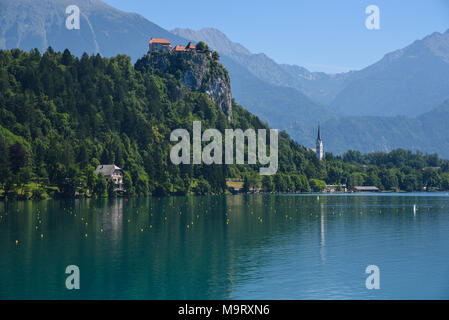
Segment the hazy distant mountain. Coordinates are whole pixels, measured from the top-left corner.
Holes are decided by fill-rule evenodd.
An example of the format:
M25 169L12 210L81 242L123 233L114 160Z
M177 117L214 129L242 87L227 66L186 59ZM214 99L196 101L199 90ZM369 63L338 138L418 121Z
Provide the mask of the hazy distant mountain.
M217 29L211 28L206 28L196 31L189 29L177 28L171 31L178 36L196 41L204 41L215 50L241 64L246 68L254 75L260 79L277 86L286 86L301 89L300 79L291 74L273 60L268 57L264 54L253 54L239 43L232 42L227 36Z
M339 93L331 104L337 112L349 115L366 115L389 116L399 115L414 116L429 111L449 97L449 30L443 34L437 32L404 48L388 54L380 61L360 71L352 73L346 81L343 90Z
M390 151L397 148L403 148L413 150L418 150L428 153L436 153L445 158L449 158L449 125L449 101L446 102L429 112L413 118L409 118L404 116L386 117L366 116L352 117L344 117L330 120L321 125L323 128L322 133L325 146L331 147L333 152L340 153L346 151L350 145L352 149L363 152L382 151Z
M210 28L200 30L178 29L174 30L175 34L192 39L208 41L214 48L227 52L230 58L241 66L241 73L247 71L257 78L281 86L276 89L279 95L285 95L288 87L297 89L315 102L330 105L321 109L322 114L316 117L322 120L328 118L322 125L327 151L339 153L349 149L357 149L365 152L378 151L387 151L400 147L429 152L437 152L449 158L449 145L445 142L448 133L444 124L439 119L449 119L449 109L442 107L431 110L449 98L449 31L444 34L435 33L405 48L386 55L382 60L362 70L332 75L323 73L311 72L305 68L294 65L279 65L264 54L253 55L244 47L231 41L220 31ZM235 90L252 112L260 115L278 127L286 130L299 142L313 147L316 127L315 123L291 118L290 113L305 111L291 102L277 98L285 105L280 109L288 114L279 115L279 110L264 107L264 102L269 101L265 90L259 90L266 95L255 96L252 83L259 88L264 88L253 79L253 82L239 83L238 88L246 91ZM238 82L247 78L240 75L233 80ZM311 108L312 114L316 114L317 108ZM307 103L301 102L300 106L307 106ZM307 118L312 119L311 114Z
M171 30L172 33L186 39L190 39L196 42L203 41L207 43L211 47L218 51L219 53L233 58L237 55L251 55L251 52L239 43L233 42L222 32L214 28L204 28L200 30L196 31L188 28L184 29L180 28L175 28L177 29Z
M332 75L309 71L302 67L294 65L279 65L264 54L252 54L240 44L234 43L218 30L211 28L207 28L196 31L178 28L172 31L177 35L191 39L209 41L213 47L224 52L230 57L243 65L252 73L259 78L273 84L299 89L304 94L316 102L327 104L333 107L338 114L351 116L358 115L393 116L398 115L414 116L429 111L449 97L449 30L443 34L437 32L421 40L416 41L408 47L388 54L380 61L362 70Z
M290 132L295 132L297 141L301 144L307 146L311 145L316 137L316 133L318 121L324 121L336 115L332 110L325 106L321 106L314 103L299 91L293 88L273 85L258 78L241 65L229 57L223 56L222 62L228 70L231 77L231 85L233 94L237 101L248 110L270 124L273 128L284 129ZM290 130L294 127L294 131Z
M335 76L329 76L323 73L311 73L304 68L304 78L297 75L295 71L296 66L279 65L264 54L253 54L242 45L231 41L225 34L215 28L204 28L198 31L178 28L171 31L176 35L194 41L204 41L212 48L220 53L222 57L221 61L229 71L231 78L231 83L233 94L237 101L250 111L259 116L265 121L269 122L271 126L289 131L294 128L298 142L305 145L312 145L315 138L318 121L324 121L336 115L332 109L321 104L313 102L307 95L311 91L315 92L321 89L301 85L303 81L311 78L325 81Z
M197 31L188 29L177 28L171 31L178 36L196 41L203 41L207 43L216 50L226 55L242 65L255 76L262 80L277 86L283 86L297 89L313 101L319 104L325 104L330 105L333 100L339 92L343 89L347 79L352 75L353 72L337 74L328 74L321 72L311 72L305 68L295 65L279 64L263 53L253 54L241 44L233 42L222 32L214 28L204 28Z
M282 64L282 67L288 72L296 78L299 79L300 85L300 90L307 96L315 102L323 104L330 105L340 91L344 89L349 79L351 79L352 75L356 73L355 71L345 73L333 74L328 74L321 72L311 72L305 68L295 65Z

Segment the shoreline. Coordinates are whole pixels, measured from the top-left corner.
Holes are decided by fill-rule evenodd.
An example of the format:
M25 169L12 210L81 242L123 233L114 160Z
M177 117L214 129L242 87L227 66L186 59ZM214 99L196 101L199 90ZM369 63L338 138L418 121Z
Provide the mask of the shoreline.
M408 195L445 195L449 196L449 191L415 191L409 192L401 191L397 192L393 191L382 191L380 192L340 192L326 193L304 192L299 192L295 193L291 192L277 193L266 193L262 192L254 193L228 193L214 194L198 195L194 194L182 195L155 195L133 196L102 197L57 197L41 199L15 199L1 198L0 201L4 203L9 202L41 201L64 200L109 200L124 199L126 202L132 199L147 198L156 198L160 200L164 198L187 197L223 196L262 195L271 195L275 196L284 195L313 196L376 196L399 195L407 196Z

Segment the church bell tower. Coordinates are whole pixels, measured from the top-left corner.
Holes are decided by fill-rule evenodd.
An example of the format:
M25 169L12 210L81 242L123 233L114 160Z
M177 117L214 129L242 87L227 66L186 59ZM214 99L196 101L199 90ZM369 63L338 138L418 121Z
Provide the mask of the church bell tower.
M316 143L316 155L319 160L322 160L324 157L324 150L323 143L321 138L320 127L320 123L318 126L318 133Z

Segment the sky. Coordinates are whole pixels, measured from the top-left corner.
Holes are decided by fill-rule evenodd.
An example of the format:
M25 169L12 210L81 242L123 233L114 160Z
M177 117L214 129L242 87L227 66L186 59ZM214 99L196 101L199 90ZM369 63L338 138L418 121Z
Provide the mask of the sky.
M205 0L102 0L121 10L129 12L137 12L149 20L168 30L179 27L197 30L206 27L214 27L226 34L232 41L240 43L254 53L264 53L277 62L299 65L313 71L321 71L329 73L335 73L361 69L379 60L387 53L404 47L434 32L444 32L449 29L449 0L275 0L227 0L223 1ZM380 30L368 30L364 23L368 16L365 11L369 5L376 5L379 9Z

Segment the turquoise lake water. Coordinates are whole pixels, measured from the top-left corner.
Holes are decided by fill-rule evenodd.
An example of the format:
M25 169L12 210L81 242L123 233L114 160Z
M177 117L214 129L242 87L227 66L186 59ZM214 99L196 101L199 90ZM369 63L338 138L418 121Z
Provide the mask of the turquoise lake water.
M160 198L80 200L54 200L34 202L0 202L0 299L449 299L449 194L321 195L250 195ZM368 290L365 285L367 265L377 265L380 271L380 290ZM70 264L80 268L80 290L67 290L65 269Z

